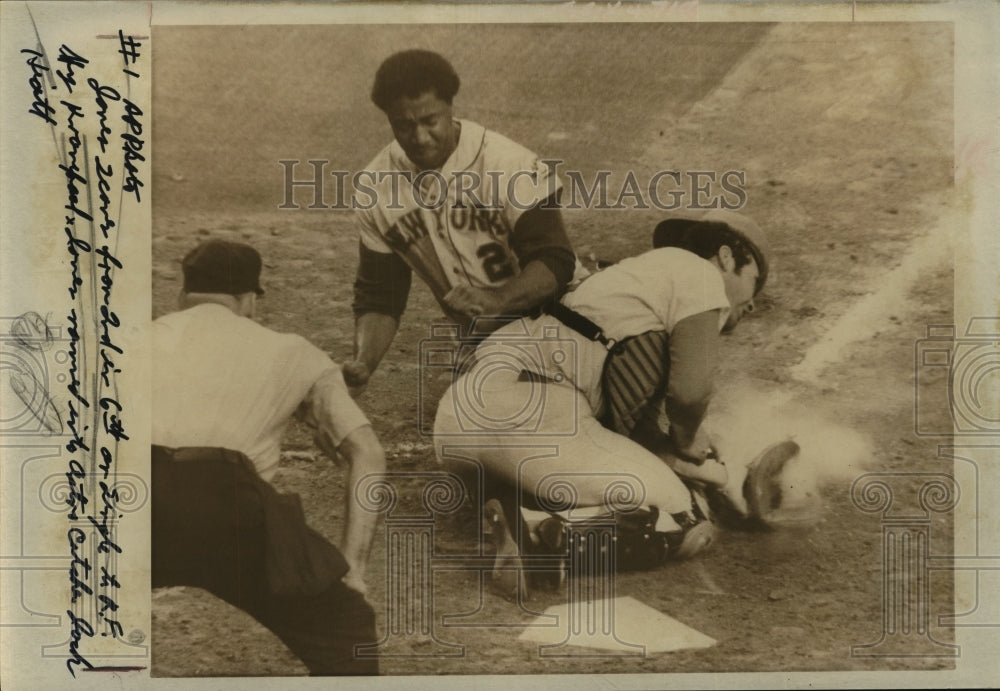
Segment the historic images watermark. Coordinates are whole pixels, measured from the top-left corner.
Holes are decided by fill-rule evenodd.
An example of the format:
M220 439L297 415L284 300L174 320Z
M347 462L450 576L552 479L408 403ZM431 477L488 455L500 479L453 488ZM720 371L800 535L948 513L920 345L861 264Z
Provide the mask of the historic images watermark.
M559 383L568 373L575 373L577 365L576 341L561 336L558 328L545 327L539 334L530 334L522 320L515 320L503 332L493 332L491 343L482 346L476 321L466 331L454 324L431 325L431 336L418 344L420 376L418 382L418 409L419 431L428 436L434 433L434 415L440 405L427 394L435 391L435 381L445 375L457 383L445 395L454 407L456 423L462 434L470 436L521 435L538 433L546 406L547 390L543 378L523 375L524 383L500 410L495 397L487 395L495 382L506 391L510 390L501 380L505 374L521 379L523 372L552 372L552 381ZM557 426L546 430L547 435L570 436L577 432L576 407L556 419ZM488 323L489 318L480 318L477 323Z
M137 628L126 629L120 621L118 599L124 582L119 577L121 548L115 535L122 518L144 508L150 492L144 477L114 469L104 476L111 450L101 445L102 454L64 464L61 451L74 442L64 410L68 403L60 393L75 385L70 365L79 346L77 329L52 322L52 315L30 311L15 317L0 317L0 399L0 439L10 486L17 490L8 497L11 506L48 520L39 510L69 519L65 540L70 554L59 554L43 532L18 530L0 552L0 567L23 593L36 598L44 583L67 578L71 609L33 611L23 598L7 612L3 627L64 627L67 616L71 624L70 640L73 645L93 636L99 637L102 657L136 657L135 649L145 641L145 632ZM65 657L66 641L53 636L53 642L42 646L42 657ZM106 396L94 402L103 419L117 411ZM70 658L66 668L71 672L83 663L78 656Z
M882 631L877 641L852 646L851 655L855 657L956 657L961 650L958 646L936 640L932 632L931 572L935 568L934 557L941 562L941 556L932 549L932 515L953 511L960 496L960 488L954 477L945 473L869 473L858 478L852 486L851 497L856 507L867 513L880 513L882 518ZM905 491L917 487L917 508L909 507ZM895 496L898 492L903 494L902 500Z
M297 159L281 159L283 190L281 210L369 210L379 206L392 210L402 210L415 205L426 210L438 210L446 203L453 208L492 208L494 199L509 199L512 207L522 211L536 206L537 201L522 198L521 185L536 183L540 175L547 185L548 199L541 204L554 204L555 194L559 189L559 180L563 181L558 208L572 210L680 210L740 209L747 203L746 172L741 170L660 170L647 177L630 170L620 177L614 177L610 170L601 170L589 175L577 170L561 169L565 162L559 159L540 159L535 169L510 173L489 170L483 175L471 170L440 171L430 170L414 173L409 171L327 170L328 159L308 159L308 167Z
M1000 318L981 316L970 318L961 336L954 325L929 325L926 337L915 342L915 383L914 416L915 431L918 436L950 436L953 432L962 435L991 436L1000 434ZM950 418L931 415L935 410L946 402Z
M985 583L995 583L1000 558L981 524L980 494L983 487L995 486L996 446L988 443L939 445L938 457L948 462L947 472L927 473L897 472L868 473L856 479L850 496L859 510L881 515L882 607L882 631L878 640L851 647L854 657L958 657L961 647L934 639L930 581L935 571L966 572L974 581L972 606L963 612L937 613L939 627L1000 627L994 593ZM919 437L976 438L1000 435L1000 386L1000 318L980 316L971 318L962 330L951 324L927 326L927 337L916 341L914 351L914 432ZM955 536L951 551L938 549L932 534L932 514L966 513L972 521L971 535Z
M505 523L517 545L527 545L538 539L539 527L489 514L492 504L501 509L496 500L483 502L484 469L479 465L477 478L470 481L470 473L397 471L364 477L354 490L362 507L385 517L386 600L384 604L385 630L380 641L355 647L357 657L463 657L468 653L460 632L466 628L555 628L562 633L560 642L538 645L537 654L541 658L645 656L645 645L625 640L615 630L617 525L612 512L630 513L646 493L640 478L622 473L588 474L586 482L603 484L607 514L561 522L559 533L544 550L519 554L509 561L480 547L471 553L443 553L436 550L437 520L459 510L471 495L478 504L480 519L474 527L479 535L497 530L496 522ZM508 495L532 495L545 512L569 512L577 498L576 483L585 480L580 473L552 473L545 478L544 486L527 487L518 482ZM460 572L474 575L472 587L478 589L479 608L450 612L446 603L434 601L435 574ZM533 587L542 580L563 590L567 607L563 616L541 615L529 604L528 583ZM454 464L474 462L473 456L485 450L481 446L454 444L443 447L444 461ZM500 614L482 606L487 590L511 600L515 607ZM521 466L536 460L552 449L522 446ZM536 617L534 622L525 622L525 614ZM515 514L520 510L515 504L508 508Z
M475 340L463 338L460 330L436 330L420 344L420 368L428 377L452 381L440 404L453 409L454 424L436 428L427 411L421 410L421 430L432 435L445 468L436 473L391 473L367 485L369 509L386 513L388 591L396 597L386 602L387 632L383 641L359 653L459 657L467 653L459 631L464 627L505 627L513 624L487 615L481 606L476 612L448 612L434 605L431 584L438 570L475 572L480 596L490 589L513 600L518 614L527 614L525 576L559 573L567 604L566 616L557 621L528 624L554 626L565 634L563 644L538 647L539 657L645 655L643 645L619 639L614 612L594 605L615 601L617 527L611 513L631 510L645 495L641 479L611 472L601 477L564 473L548 474L535 484L522 482L528 465L559 455L559 439L541 437L542 429L556 437L574 435L574 424L551 428L550 420L576 420L574 411L548 418L552 404L544 389L560 372L573 371L577 357L571 341L555 333L511 332L490 348L475 350ZM973 571L978 587L998 572L989 537L977 525L974 545L947 545L934 527L934 517L971 508L978 514L978 498L994 447L982 444L939 447L939 457L955 462L941 472L884 472L863 474L852 485L851 496L857 509L881 517L881 632L876 640L861 640L850 648L851 657L907 658L953 658L962 655L960 646L936 638L935 625L952 628L998 626L988 593L967 612L934 611L931 583L935 571ZM917 434L931 434L951 418L957 436L983 434L994 426L984 382L1000 369L993 319L976 318L955 338L958 328L933 329L915 345ZM603 482L609 514L580 523L563 522L557 548L541 554L523 554L502 564L482 544L475 554L443 555L435 552L435 516L454 512L470 498L481 514L474 528L482 535L501 522L519 544L529 544L545 532L519 519L517 506L491 517L485 491L497 478L490 478L482 456L496 452L516 462L518 480L507 494L507 500L530 495L549 516L574 506L579 482ZM493 376L505 381L515 371L547 372L544 379L525 378L503 407L487 406ZM921 416L929 387L948 401L951 415ZM422 511L400 514L395 497L403 491L420 494ZM607 639L599 651L578 647L581 631ZM413 652L415 639L425 641L420 652ZM922 430L921 419L932 426Z
M463 657L468 653L460 631L470 628L556 628L561 634L536 649L539 658L645 656L645 645L625 640L616 632L615 609L619 516L633 514L645 504L646 488L640 477L611 468L605 472L587 473L550 467L549 461L560 455L560 444L577 432L577 411L546 395L546 387L561 380L559 373L576 371L576 344L553 329L536 334L514 327L493 344L474 349L479 339L464 336L458 328L438 324L420 344L422 380L447 379L451 384L438 405L445 411L435 426L434 411L421 409L421 431L433 437L441 471L396 471L365 477L354 490L361 506L385 517L386 572L385 633L380 642L356 648L358 657ZM436 550L437 520L455 512L470 503L478 518L463 523L481 539L468 554ZM436 573L468 573L480 605L471 611L451 611L447 602L435 602L433 585ZM565 595L566 611L561 615L539 614L529 602L529 590L539 585L558 588ZM594 515L572 516L580 503L581 485L602 497L605 510ZM515 606L500 614L483 605L487 591L507 599ZM497 477L486 458L507 458L513 479ZM498 544L509 539L516 547L509 555ZM550 372L552 376L524 377L523 372ZM536 618L526 624L525 614ZM495 549L484 546L493 540Z
M0 384L14 393L8 400L20 402L6 407L0 414L0 435L58 435L64 431L64 423L49 393L66 380L65 374L54 375L52 370L68 361L67 347L68 339L63 336L61 328L50 326L45 318L35 312L29 312L14 318L0 318L0 372L3 378ZM58 343L60 348L53 350Z

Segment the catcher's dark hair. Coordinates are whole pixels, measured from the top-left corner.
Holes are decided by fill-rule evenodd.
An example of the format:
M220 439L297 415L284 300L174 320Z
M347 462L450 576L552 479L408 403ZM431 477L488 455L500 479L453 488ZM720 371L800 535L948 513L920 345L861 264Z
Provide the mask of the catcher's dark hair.
M453 67L444 57L432 51L413 49L393 54L382 63L376 73L371 98L375 105L384 112L400 97L416 98L429 91L433 91L439 99L450 104L459 90L460 80Z
M754 255L747 242L723 222L702 222L691 224L668 233L659 233L658 247L676 247L690 251L705 259L710 259L716 255L722 246L728 246L732 251L737 271L750 262Z

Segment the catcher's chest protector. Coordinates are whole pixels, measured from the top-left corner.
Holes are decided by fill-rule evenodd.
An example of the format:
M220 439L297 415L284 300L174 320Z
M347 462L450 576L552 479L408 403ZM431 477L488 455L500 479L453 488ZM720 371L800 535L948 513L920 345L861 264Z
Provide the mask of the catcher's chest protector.
M669 375L669 336L666 331L656 330L630 337L615 344L610 350L606 359L602 377L602 384L605 396L605 412L600 422L609 429L625 436L630 436L637 423L644 417L651 416L655 420L658 415L657 404L665 393Z

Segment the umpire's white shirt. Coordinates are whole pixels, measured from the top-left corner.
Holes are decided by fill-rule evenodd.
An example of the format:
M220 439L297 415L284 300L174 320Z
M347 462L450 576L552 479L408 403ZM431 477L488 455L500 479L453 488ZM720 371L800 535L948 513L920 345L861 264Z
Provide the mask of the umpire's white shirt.
M281 439L286 424L307 396L315 382L328 370L340 368L322 351L298 335L274 332L217 304L203 304L163 316L153 322L152 444L170 447L210 446L229 448L247 455L265 480L271 480L278 467ZM334 424L337 443L354 430L369 423L344 387Z

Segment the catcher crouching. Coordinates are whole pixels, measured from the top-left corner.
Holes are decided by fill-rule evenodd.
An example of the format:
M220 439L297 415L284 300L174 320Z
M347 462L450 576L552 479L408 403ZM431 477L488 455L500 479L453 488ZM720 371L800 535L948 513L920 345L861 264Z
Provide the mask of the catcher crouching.
M484 517L497 551L495 574L507 596L525 585L523 577L512 580L521 551L565 551L565 529L574 519L602 514L614 516L619 566L647 567L670 559L686 559L709 547L715 537L714 515L732 524L763 525L779 499L775 477L799 449L793 441L774 445L738 472L730 472L703 425L720 356L720 338L754 310L754 299L767 283L769 249L765 233L746 215L716 210L699 218L668 218L655 228L653 250L624 260L584 279L537 318L518 320L498 330L477 348L474 361L443 395L435 421L435 447L438 459L459 475L485 487ZM669 421L667 430L659 425L661 410Z

